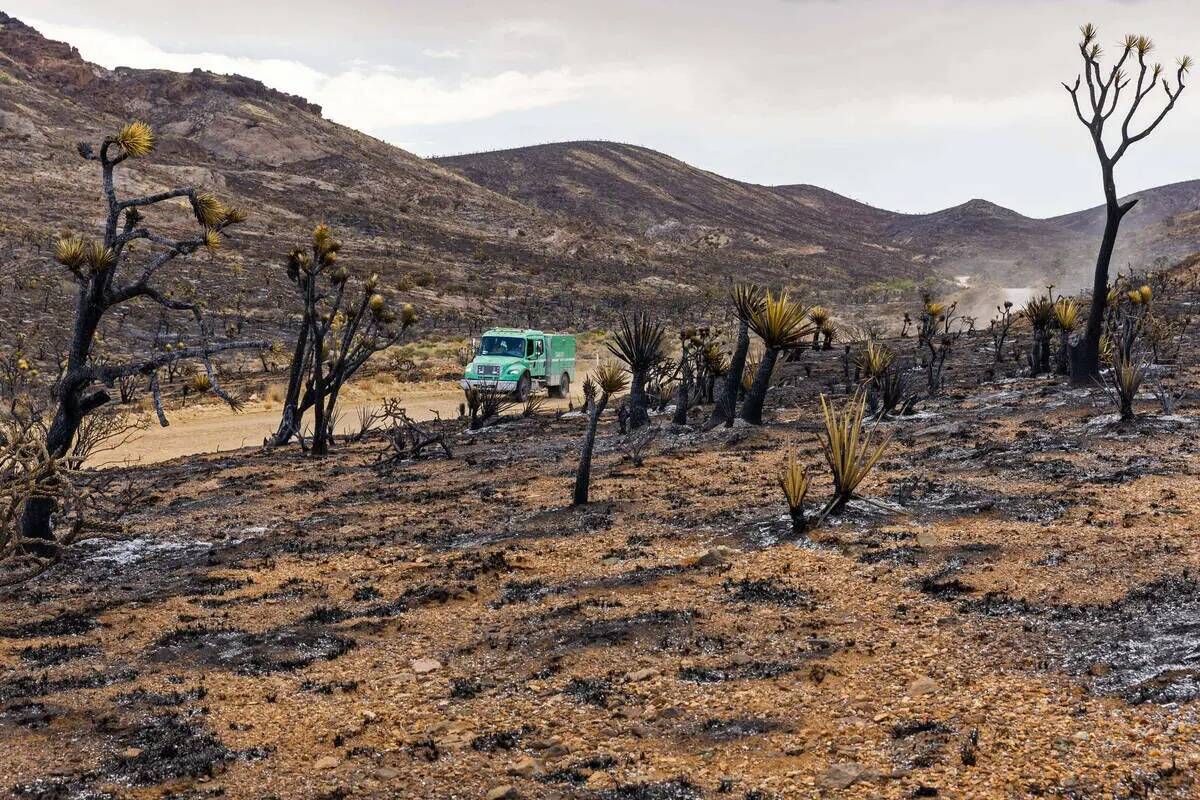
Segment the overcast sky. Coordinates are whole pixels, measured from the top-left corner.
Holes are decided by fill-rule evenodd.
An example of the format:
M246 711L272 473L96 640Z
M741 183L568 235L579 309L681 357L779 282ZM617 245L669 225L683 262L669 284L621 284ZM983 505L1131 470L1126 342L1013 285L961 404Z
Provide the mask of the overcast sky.
M648 146L723 175L764 184L813 183L884 208L925 212L982 197L1031 215L1046 216L1096 205L1101 199L1095 155L1060 83L1078 73L1077 26L1091 20L1112 52L1125 32L1143 32L1155 39L1158 57L1170 67L1183 52L1200 57L1200 3L1195 0L841 0L625 0L537 2L530 0L289 0L167 0L127 4L81 0L0 0L0 7L107 67L128 66L243 73L322 105L328 117L426 156L576 139L611 139ZM1196 86L1153 136L1134 147L1118 169L1118 189L1123 192L1200 177L1200 85Z

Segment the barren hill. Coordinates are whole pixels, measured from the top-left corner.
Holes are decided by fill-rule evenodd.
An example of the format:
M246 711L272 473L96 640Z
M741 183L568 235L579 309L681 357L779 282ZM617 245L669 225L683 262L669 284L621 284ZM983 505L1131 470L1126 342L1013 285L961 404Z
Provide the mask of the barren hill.
M184 282L216 305L244 290L247 304L269 322L293 306L282 268L283 256L319 222L328 222L346 242L346 263L400 286L423 311L426 329L460 326L463 317L551 325L583 319L597 322L633 298L669 303L700 290L680 283L698 267L717 270L670 252L654 253L625 234L592 223L556 218L480 186L436 164L322 117L320 107L244 77L122 68L108 70L84 61L72 46L47 39L18 20L0 13L0 244L8 255L0 268L14 276L39 276L53 283L65 276L49 262L46 248L61 231L95 234L102 213L96 167L77 156L76 142L99 140L130 119L144 119L157 130L157 151L122 168L120 192L144 193L182 184L208 188L252 213L217 260L244 265L247 277L239 288L227 270L194 271ZM9 309L2 316L30 320L68 311L66 298L45 310Z
M873 207L810 185L764 186L728 179L643 147L607 142L568 142L436 159L475 182L544 210L601 221L648 239L708 240L747 253L764 247L792 255L809 254L809 261L796 260L797 265L830 260L851 275L858 274L849 262L892 277L937 270L943 274L967 273L1020 283L1088 269L1104 222L1102 206L1050 219L1033 219L980 198L930 214L902 214ZM1200 180L1138 192L1139 206L1130 216L1117 254L1118 264L1150 265L1159 259L1173 260L1200 248Z
M891 214L811 186L767 187L725 178L645 147L607 142L573 142L435 159L475 182L544 211L615 227L661 248L683 246L748 257L772 255L787 262L800 275L819 276L833 274L864 280L886 276L920 277L929 273L922 253L888 241L882 235Z

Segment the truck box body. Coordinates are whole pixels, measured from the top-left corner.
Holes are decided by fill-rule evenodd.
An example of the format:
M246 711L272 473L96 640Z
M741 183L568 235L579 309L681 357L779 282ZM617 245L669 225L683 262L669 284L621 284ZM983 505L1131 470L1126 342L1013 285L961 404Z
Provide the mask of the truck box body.
M487 386L522 396L532 390L546 388L552 395L567 396L576 376L576 342L573 334L549 333L537 330L496 328L487 331L482 336L474 359L464 370L463 387Z

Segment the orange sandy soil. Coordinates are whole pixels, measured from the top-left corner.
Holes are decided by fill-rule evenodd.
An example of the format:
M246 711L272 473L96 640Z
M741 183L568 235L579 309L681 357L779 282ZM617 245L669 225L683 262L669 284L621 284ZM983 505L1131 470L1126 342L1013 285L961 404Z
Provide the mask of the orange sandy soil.
M1080 391L1049 380L1018 379L925 403L919 418L884 423L896 438L863 493L904 507L857 506L802 541L791 541L774 475L789 442L817 467L816 412L811 396L784 394L767 427L682 434L663 427L640 467L622 456L613 420L603 421L589 507L568 508L582 418L514 420L472 438L455 428L453 460L436 456L377 470L378 439L347 446L323 461L290 450L185 459L131 471L154 492L130 523L141 549L128 563L95 558L133 545L90 543L55 572L4 597L0 636L0 784L15 797L62 798L637 798L1190 797L1199 795L1200 723L1194 702L1136 702L1102 684L1113 664L1072 661L1075 644L1051 618L1053 609L1117 603L1140 587L1200 569L1200 482L1194 476L1195 424L1155 422L1150 401L1131 428L1084 423L1110 411L1100 390ZM282 630L323 639L289 651L290 663L252 659L220 637ZM191 728L166 745L151 730L166 719ZM89 646L48 667L38 662L58 645ZM1184 667L1155 681L1195 681ZM969 503L936 500L947 486ZM218 756L180 766L207 747ZM830 491L822 467L813 495Z

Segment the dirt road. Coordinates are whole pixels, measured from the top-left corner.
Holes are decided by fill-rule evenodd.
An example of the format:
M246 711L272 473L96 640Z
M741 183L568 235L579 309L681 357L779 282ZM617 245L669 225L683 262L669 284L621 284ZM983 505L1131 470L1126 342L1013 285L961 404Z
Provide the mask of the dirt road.
M219 452L260 445L278 426L281 408L280 402L256 401L247 403L243 411L235 413L225 405L212 403L168 412L169 427L160 427L157 422L122 446L98 456L92 466L104 466L126 463L154 463L194 454ZM462 391L452 381L403 385L398 391L392 388L379 396L364 390L353 391L345 402L341 403L338 432L345 433L359 429L359 409L380 407L384 397L400 397L410 416L417 421L429 420L440 414L443 419L457 417L462 399ZM545 409L567 408L566 399L547 398Z

